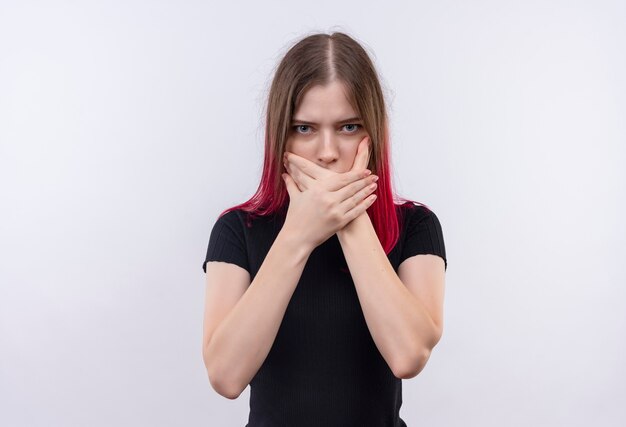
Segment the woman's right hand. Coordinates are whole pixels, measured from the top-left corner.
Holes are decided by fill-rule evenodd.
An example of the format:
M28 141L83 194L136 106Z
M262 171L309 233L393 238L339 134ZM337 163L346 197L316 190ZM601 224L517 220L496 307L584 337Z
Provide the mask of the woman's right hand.
M310 162L306 164L290 162L289 174L282 174L290 199L288 210L283 229L295 235L312 250L364 212L372 205L376 198L374 192L377 186L375 183L376 175L367 175L370 171L366 169L369 157L368 138L361 141L352 169L344 173L337 173L321 168Z

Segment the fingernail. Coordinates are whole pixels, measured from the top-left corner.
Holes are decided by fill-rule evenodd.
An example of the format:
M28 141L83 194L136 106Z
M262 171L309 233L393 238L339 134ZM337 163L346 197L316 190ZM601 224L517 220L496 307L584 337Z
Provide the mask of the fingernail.
M378 181L379 177L378 176L374 176L373 178L373 182L374 182Z

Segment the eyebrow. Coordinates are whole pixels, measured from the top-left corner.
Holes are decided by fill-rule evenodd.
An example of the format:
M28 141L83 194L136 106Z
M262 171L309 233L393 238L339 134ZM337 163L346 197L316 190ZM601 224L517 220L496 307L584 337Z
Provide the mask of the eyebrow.
M351 118L344 119L337 122L334 124L341 124L350 122L354 122L361 121L361 118L357 117L349 117ZM291 123L295 123L295 122L304 124L309 125L311 125L318 124L313 122L298 119L294 118Z

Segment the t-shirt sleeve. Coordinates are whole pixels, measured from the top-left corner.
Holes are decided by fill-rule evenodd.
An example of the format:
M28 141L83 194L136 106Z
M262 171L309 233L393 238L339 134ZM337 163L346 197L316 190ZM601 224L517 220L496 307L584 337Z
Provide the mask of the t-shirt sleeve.
M246 241L244 234L244 223L240 220L237 211L233 210L226 213L217 219L211 231L206 255L202 267L206 274L206 263L209 261L220 261L235 264L245 269L250 272L247 252Z
M416 205L408 216L407 221L407 230L400 263L412 256L420 254L433 254L439 256L444 260L445 270L447 270L447 260L442 229L439 219L434 212L425 207Z

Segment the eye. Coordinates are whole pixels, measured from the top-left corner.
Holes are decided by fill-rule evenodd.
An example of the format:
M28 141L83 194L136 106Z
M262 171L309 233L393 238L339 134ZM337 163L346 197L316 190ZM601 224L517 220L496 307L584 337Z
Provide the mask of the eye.
M349 126L353 126L356 128L352 131L349 131L349 133L353 133L357 132L357 130L362 126L358 124L347 124L345 125L344 126L344 127Z
M307 133L305 132L299 132L300 128L309 128L309 126L307 125L297 125L293 126L293 127L297 133Z

